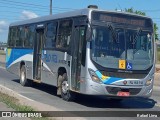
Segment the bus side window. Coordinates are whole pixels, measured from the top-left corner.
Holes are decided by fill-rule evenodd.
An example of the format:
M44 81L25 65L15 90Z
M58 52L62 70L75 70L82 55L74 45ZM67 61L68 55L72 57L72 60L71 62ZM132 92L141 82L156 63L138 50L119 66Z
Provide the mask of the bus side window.
M62 20L64 21L60 21L59 27L58 36L57 40L56 45L57 48L61 48L67 50L69 47L71 38L72 28L72 22L73 24L72 20Z
M29 26L29 29L28 38L27 38L30 44L28 45L31 47L33 47L33 44L35 36L35 25L33 24Z
M20 32L20 28L18 27L17 26L14 30L13 38L15 42L15 46L18 47L22 47L22 41L21 41L19 36Z
M24 27L22 26L20 27L18 27L16 31L16 39L15 37L16 41L15 39L16 43L17 48L18 47L22 47L23 46L24 36Z
M8 43L8 47L13 47L15 43L13 36L14 36L14 28L10 28L9 31Z
M29 27L27 26L25 26L24 31L24 45L25 47L29 47L30 46L29 35Z
M31 26L25 26L24 31L24 38L23 36L24 42L24 47L32 48L33 47L34 33L34 28L35 30L34 25L29 25Z
M56 39L57 27L57 23L55 22L56 23L51 22L53 23L48 23L45 30L45 48L54 48L56 43Z

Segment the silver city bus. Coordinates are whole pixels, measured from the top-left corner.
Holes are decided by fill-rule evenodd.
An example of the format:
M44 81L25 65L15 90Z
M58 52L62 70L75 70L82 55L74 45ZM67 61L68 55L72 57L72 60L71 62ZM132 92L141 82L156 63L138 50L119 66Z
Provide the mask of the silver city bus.
M86 8L88 9L76 10L76 11L36 18L24 21L12 23L9 28L8 47L6 57L6 66L7 70L20 76L20 83L24 86L28 84L29 80L40 83L44 83L56 86L58 95L61 95L64 100L71 100L73 96L72 92L75 92L90 95L104 95L115 98L141 97L150 97L153 89L154 74L155 66L154 44L153 23L151 19L147 17L123 12L117 12L100 10L95 8Z

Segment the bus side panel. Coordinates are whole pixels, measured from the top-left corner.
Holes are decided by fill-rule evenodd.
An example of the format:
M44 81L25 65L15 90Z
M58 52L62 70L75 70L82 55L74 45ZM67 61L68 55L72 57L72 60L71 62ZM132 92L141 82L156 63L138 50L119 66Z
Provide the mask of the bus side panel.
M57 69L53 60L53 54L55 53L50 50L45 50L43 51L42 52L42 65L41 78L42 82L50 85L56 85L56 80L57 82L56 77L57 79L56 75L57 77L56 73Z
M42 75L41 73L42 82L48 84L52 85L57 86L57 73L59 68L62 67L66 69L68 76L69 80L70 78L70 69L66 61L64 61L64 52L56 51L48 50L44 50L42 53L42 63L43 61L42 70ZM70 59L70 57L68 54L67 56L67 61L71 60Z
M9 72L13 73L14 69L14 66L10 64L14 61L14 52L12 51L15 51L11 48L7 48L6 53L6 68Z
M6 66L7 70L11 72L12 73L19 75L20 70L20 66L21 62L25 62L24 63L27 69L27 66L32 66L33 55L32 54L33 50L29 49L7 49L6 64ZM30 69L30 71L28 69L26 72L28 73L28 71L31 72L32 73L32 69ZM27 79L28 77L29 76L32 74L28 74L27 75Z
M31 80L32 78L33 80L33 61L29 61L25 61L26 69L26 77ZM33 60L33 56L30 58Z

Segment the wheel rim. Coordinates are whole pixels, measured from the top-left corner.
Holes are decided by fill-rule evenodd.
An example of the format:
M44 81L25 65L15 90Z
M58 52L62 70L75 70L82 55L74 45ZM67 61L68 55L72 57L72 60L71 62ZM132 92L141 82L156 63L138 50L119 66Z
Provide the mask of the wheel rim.
M68 90L68 82L67 81L63 81L62 84L62 90L63 94L67 94Z
M23 70L21 73L21 82L23 83L25 80L25 72Z

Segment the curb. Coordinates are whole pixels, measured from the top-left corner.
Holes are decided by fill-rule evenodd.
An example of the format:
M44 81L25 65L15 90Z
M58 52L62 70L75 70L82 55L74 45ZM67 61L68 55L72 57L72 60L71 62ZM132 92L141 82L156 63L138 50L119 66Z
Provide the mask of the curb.
M19 94L16 92L4 86L0 85L0 92L1 92L10 96L14 97L20 101L18 102L22 105L30 106L34 109L38 111L64 111L62 110L61 110L53 106L52 106L42 103L36 101L26 97L20 94ZM58 120L63 120L61 119L66 120L85 120L84 118L76 117L49 117L49 119Z
M36 110L45 111L62 111L54 107L49 106L49 105L38 102L24 96L20 94L19 94L16 92L4 86L0 85L0 90L1 92L10 96L14 97L19 100L20 104L30 106L36 109Z

